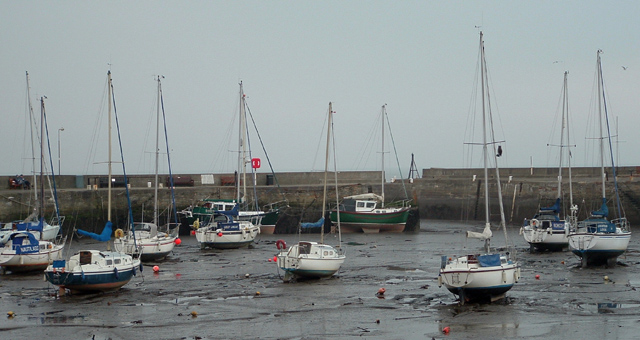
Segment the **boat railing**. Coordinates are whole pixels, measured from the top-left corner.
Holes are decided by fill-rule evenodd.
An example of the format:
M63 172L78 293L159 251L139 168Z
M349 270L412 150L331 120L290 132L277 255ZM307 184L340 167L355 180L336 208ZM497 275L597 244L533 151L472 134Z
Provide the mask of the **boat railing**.
M620 218L611 220L611 224L612 223L618 228L619 228L624 231L629 231L630 229L630 225L626 217L624 217Z
M50 225L57 225L61 227L62 227L63 223L65 219L65 216L56 216L52 218L51 221Z

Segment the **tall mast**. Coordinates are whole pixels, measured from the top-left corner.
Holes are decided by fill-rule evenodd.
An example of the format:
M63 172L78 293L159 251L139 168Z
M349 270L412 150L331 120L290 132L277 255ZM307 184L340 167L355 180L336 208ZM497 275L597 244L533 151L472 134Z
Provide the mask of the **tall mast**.
M603 94L601 60L600 55L602 51L598 49L597 56L597 79L598 101L599 124L600 136L600 159L602 182L602 186L601 190L603 201L606 197L605 189L605 185L606 177L605 179L604 160L604 143L603 128L602 105L602 96Z
M107 217L108 221L111 221L111 206L112 202L111 199L112 177L112 138L111 134L112 126L112 119L111 115L112 107L112 82L111 73L109 69L108 74L108 145L108 207L108 215Z
M155 177L154 200L154 209L153 222L157 227L158 223L158 188L159 184L158 177L159 155L159 143L160 113L160 109L161 85L160 77L158 74L157 79L158 86L157 93L157 99L156 136L156 143L155 150L156 148L155 157Z
M330 139L332 123L332 104L330 101L329 106L328 122L327 133L327 139L325 159L324 180L323 194L322 213L322 218L326 217L325 216L326 210L327 186L327 177L329 157L330 147L329 149L330 143ZM324 237L324 223L321 229L321 238L320 243L324 243L323 239Z
M574 204L573 204L572 181L571 153L569 121L568 91L568 71L565 71L564 82L564 103L563 107L566 124L566 128L567 132L566 134L567 156L567 161L569 181L569 186L570 210L574 211L573 210Z
M381 161L381 172L382 180L381 187L382 203L381 208L384 208L385 200L385 173L384 152L385 154L384 145L384 139L385 135L384 130L386 110L386 104L382 106L382 114L381 112L382 119L381 123L382 127L381 144L381 154L382 152Z
M36 168L35 145L34 127L36 127L35 120L30 94L30 84L28 71L26 71L27 94L27 98L29 114L29 122L31 138L32 163L33 188L38 188L38 179ZM34 195L34 199L37 203L38 199L38 190L33 190Z
M481 73L481 85L482 103L483 125L483 136L484 180L485 202L485 227L490 226L489 203L488 167L488 151L486 127L486 113L485 90L486 83L485 82L485 68L483 36L483 32L480 32L480 48L481 58L480 56L481 63L480 67ZM485 241L485 251L488 252L490 244L488 237Z
M44 208L45 204L44 191L44 174L45 170L44 159L44 122L45 110L44 97L41 97L41 114L40 135L41 145L40 152L40 181L41 185L40 190L41 190L40 195L39 218L40 222L44 216ZM40 235L42 239L43 234L42 229Z
M239 146L238 150L239 154L238 159L238 172L237 177L238 183L236 183L237 193L237 204L240 204L241 193L240 180L240 175L242 175L242 191L246 194L246 141L246 133L245 122L246 118L245 109L245 96L243 90L243 85L241 80L240 84L240 88L239 129Z
M567 85L567 72L565 72L564 77L562 97L563 103L561 123L560 146L560 152L558 174L557 198L562 198L562 169L564 154L564 146L565 148L564 140L565 142L564 136L565 122L566 116L565 118L566 113L565 111L567 103L567 95L566 91ZM568 147L568 142L566 146Z

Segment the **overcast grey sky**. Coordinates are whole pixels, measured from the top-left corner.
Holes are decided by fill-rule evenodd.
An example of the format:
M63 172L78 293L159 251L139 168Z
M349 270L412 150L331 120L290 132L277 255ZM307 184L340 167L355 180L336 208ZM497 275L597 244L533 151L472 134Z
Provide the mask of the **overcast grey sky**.
M151 173L156 89L155 75L164 75L163 90L174 173L202 173L234 171L237 127L238 83L243 80L247 101L276 171L306 171L322 169L316 157L329 102L334 102L338 170L379 170L379 152L364 149L370 142L382 104L386 104L400 164L406 177L413 152L419 168L464 166L462 152L477 60L479 28L484 32L486 53L500 133L506 141L501 167L548 166L556 166L556 151L548 147L558 112L563 72L568 69L575 166L591 166L585 141L589 109L592 98L597 49L603 49L602 60L611 116L619 118L620 164L640 165L637 132L640 125L640 1L171 1L0 1L0 113L1 175L31 172L27 143L25 70L29 72L33 107L39 113L38 97L45 95L53 158L57 164L57 141L60 134L62 174L106 173L106 165L94 163L106 160L106 125L96 125L98 115L106 109L103 103L107 70L111 68L128 173ZM263 172L268 171L257 138L251 137L255 156L263 159ZM91 152L92 136L98 128L102 141ZM395 156L390 155L388 168L395 167Z

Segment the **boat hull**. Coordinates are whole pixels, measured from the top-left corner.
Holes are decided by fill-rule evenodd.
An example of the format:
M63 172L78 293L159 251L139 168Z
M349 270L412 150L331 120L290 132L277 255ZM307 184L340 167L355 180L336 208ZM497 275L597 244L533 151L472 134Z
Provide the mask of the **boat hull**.
M561 251L569 246L568 235L568 230L554 230L550 228L546 229L536 229L528 226L522 228L521 232L526 242L527 242L534 248L540 250Z
M62 288L68 289L74 292L104 292L116 290L127 284L140 268L140 261L125 254L114 252L82 251L73 256L67 261L62 261L62 265L55 262L47 267L45 271L45 279L49 282ZM83 260L85 253L92 253L88 260Z
M142 262L161 260L168 256L174 250L176 237L166 236L162 237L145 238L134 241L132 238L121 238L114 240L114 246L115 250L129 254L135 253L136 245L140 253L140 258Z
M52 244L52 248L42 250L38 253L18 254L12 249L5 249L0 254L0 266L2 266L5 271L10 271L14 273L23 272L41 271L46 269L51 264L53 260L58 260L62 258L62 252L64 248L64 245L58 245Z
M385 213L371 212L362 212L340 211L340 222L341 232L346 233L362 232L367 233L390 232L400 233L404 231L409 213L409 208L402 208L394 211ZM330 218L333 225L338 223L337 211L331 211Z
M621 232L617 233L575 233L569 235L569 244L572 252L581 258L588 264L600 264L615 259L626 251L630 240L631 232Z
M240 230L231 231L218 229L214 226L210 227L205 227L199 228L196 232L196 238L202 249L206 248L225 249L234 249L244 247L252 243L260 232L260 227L251 225L253 226L241 226Z
M491 301L502 296L513 287L520 277L520 268L518 264L514 262L503 263L499 265L491 266L481 266L471 261L467 261L467 257L461 257L448 262L440 271L439 280L439 285L444 285L447 290L460 297L461 303L476 301Z
M299 278L320 278L329 277L333 275L338 271L345 260L345 256L341 254L333 247L328 245L311 242L302 242L292 246L288 249L283 249L277 256L277 264L279 268L285 271L285 281L289 280L291 276Z

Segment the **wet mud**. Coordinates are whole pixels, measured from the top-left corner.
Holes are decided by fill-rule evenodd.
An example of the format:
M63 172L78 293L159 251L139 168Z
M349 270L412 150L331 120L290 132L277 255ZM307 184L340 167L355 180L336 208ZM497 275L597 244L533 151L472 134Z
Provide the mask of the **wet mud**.
M283 283L275 263L269 261L276 253L275 241L282 238L289 244L298 240L298 235L259 235L252 247L233 250L200 250L194 236L182 237L182 243L166 261L145 264L144 271L117 292L66 296L58 296L58 289L43 280L43 274L0 275L0 338L103 339L328 339L360 338L367 339L499 339L636 338L639 330L640 295L636 290L640 284L638 241L632 236L629 249L614 268L598 267L580 268L580 260L568 251L530 254L528 245L518 234L518 228L509 228L509 238L517 247L517 255L522 267L522 278L503 300L492 304L470 304L459 306L454 296L436 283L441 255L480 252L481 241L464 239L464 233L469 227L458 222L422 220L420 232L396 234L343 234L343 246L348 257L339 273L332 278ZM83 239L74 241L72 249L88 248L105 249L105 245ZM493 246L504 246L504 235L494 231ZM329 235L325 242L337 245L337 236ZM316 240L320 235L303 235L305 240ZM385 288L385 294L377 296L379 288ZM152 271L154 265L161 267L157 274ZM441 331L449 326L448 336Z

